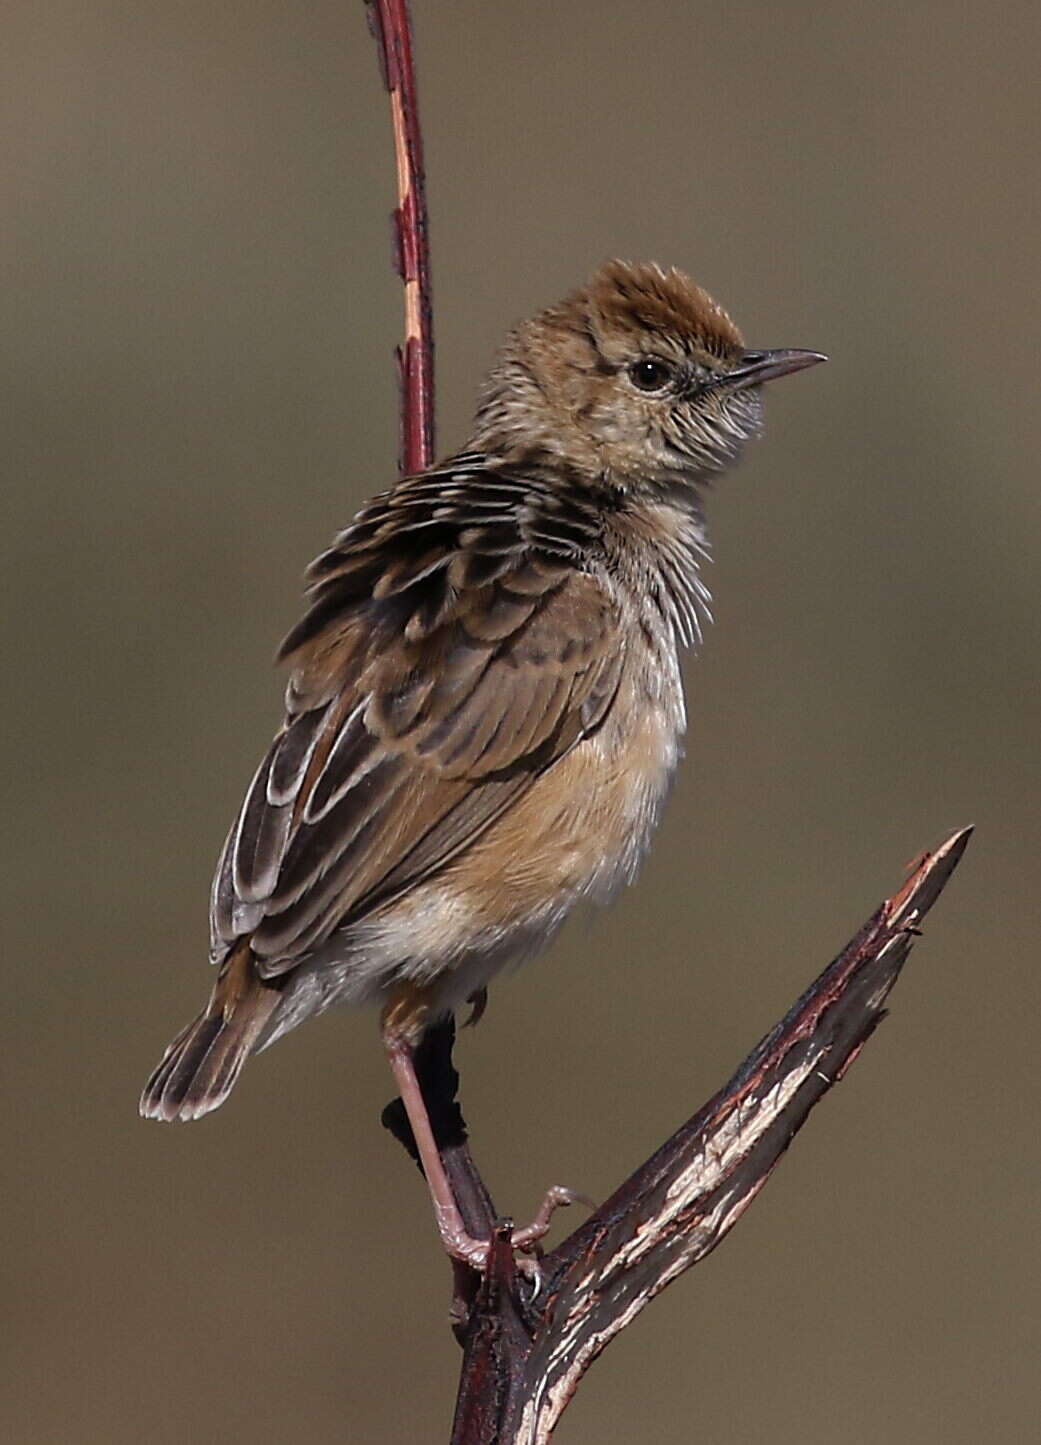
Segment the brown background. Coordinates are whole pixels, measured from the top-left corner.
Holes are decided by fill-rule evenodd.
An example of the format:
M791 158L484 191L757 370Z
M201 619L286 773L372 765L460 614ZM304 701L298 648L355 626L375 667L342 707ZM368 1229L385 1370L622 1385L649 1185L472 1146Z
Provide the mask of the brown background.
M487 1019L460 1051L475 1145L502 1206L524 1216L553 1180L601 1195L710 1092L901 874L905 859L968 820L979 833L899 988L892 1017L722 1250L653 1306L595 1368L563 1424L561 1445L667 1439L739 1442L1001 1442L1031 1439L1036 1425L1038 776L1041 490L1038 485L1039 11L1030 3L416 3L435 245L442 446L461 441L477 380L506 324L562 293L608 254L682 264L732 309L754 343L824 348L832 365L776 387L766 437L711 502L717 623L688 672L693 719L687 765L642 881L611 912L574 924L551 954L494 991ZM6 12L1 215L7 707L4 1110L3 1439L11 1442L445 1441L459 1355L444 1325L448 1283L419 1184L377 1123L389 1086L371 1015L325 1017L251 1067L229 1107L197 1127L169 1129L138 1121L135 1097L166 1041L205 998L205 896L223 830L279 713L269 654L297 611L302 566L394 470L396 400L388 354L399 329L399 295L386 261L393 172L384 100L358 3L61 3Z

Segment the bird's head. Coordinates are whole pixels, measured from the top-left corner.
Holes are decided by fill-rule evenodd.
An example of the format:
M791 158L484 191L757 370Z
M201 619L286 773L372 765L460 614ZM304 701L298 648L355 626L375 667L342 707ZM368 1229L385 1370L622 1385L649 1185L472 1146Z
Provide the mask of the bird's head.
M761 383L826 359L811 351L746 349L739 329L712 299L680 271L613 261L603 265L586 286L513 330L482 388L472 442L475 447L510 460L543 461L623 488L672 487L705 479L729 465L761 425Z

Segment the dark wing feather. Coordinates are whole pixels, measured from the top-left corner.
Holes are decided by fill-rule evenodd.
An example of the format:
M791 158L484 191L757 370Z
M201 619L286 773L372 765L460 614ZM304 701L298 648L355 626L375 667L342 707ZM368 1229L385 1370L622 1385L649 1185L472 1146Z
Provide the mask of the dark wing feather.
M537 777L602 722L617 689L623 657L616 607L604 584L585 567L595 558L598 526L595 510L532 482L469 464L412 479L372 502L309 571L311 608L283 645L294 669L287 689L287 720L251 785L218 867L211 916L214 956L219 959L246 932L263 975L285 973L336 928L362 918L393 896L436 873L521 796Z

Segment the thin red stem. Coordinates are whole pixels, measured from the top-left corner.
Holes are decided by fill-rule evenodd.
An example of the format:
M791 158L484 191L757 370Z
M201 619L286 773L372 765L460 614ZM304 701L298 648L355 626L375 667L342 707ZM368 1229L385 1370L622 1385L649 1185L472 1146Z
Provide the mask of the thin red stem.
M398 186L398 204L394 214L395 264L404 286L405 337L397 352L401 393L401 436L399 466L404 475L431 466L434 456L434 350L432 321L429 242L421 131L413 59L411 18L408 0L366 0L370 27L379 47L383 77L390 97Z

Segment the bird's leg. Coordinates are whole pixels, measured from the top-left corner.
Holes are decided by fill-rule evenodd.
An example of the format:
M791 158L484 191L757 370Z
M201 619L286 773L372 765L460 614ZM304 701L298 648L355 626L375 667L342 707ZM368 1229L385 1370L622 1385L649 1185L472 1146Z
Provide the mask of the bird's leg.
M384 1009L382 1017L383 1042L395 1081L412 1130L421 1167L427 1183L442 1244L449 1256L479 1270L485 1265L489 1242L476 1239L468 1233L441 1159L414 1064L414 1049L422 1024L422 1004L417 1008L416 993L402 991Z
M384 1046L414 1138L417 1152L429 1190L442 1243L449 1256L481 1271L485 1267L489 1247L487 1241L474 1238L467 1230L440 1155L415 1067L414 1052L427 1018L427 1005L423 991L406 985L396 990L382 1012L381 1023ZM563 1186L550 1187L531 1223L512 1232L512 1244L519 1251L531 1252L548 1231L557 1208L579 1202L596 1207L588 1197ZM534 1262L518 1262L524 1273L538 1272Z

